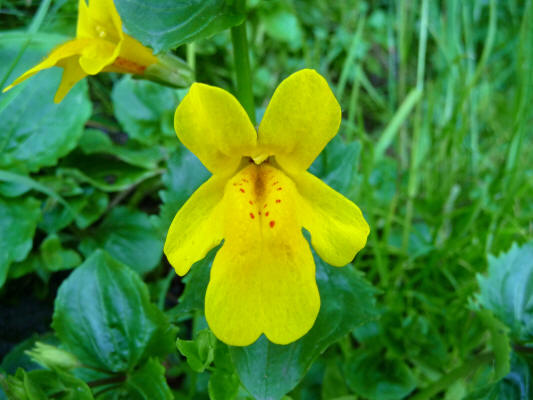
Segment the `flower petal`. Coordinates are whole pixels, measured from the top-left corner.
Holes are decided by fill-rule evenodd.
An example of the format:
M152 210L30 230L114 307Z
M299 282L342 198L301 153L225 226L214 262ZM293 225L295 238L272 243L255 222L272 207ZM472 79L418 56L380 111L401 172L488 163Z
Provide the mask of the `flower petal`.
M181 142L200 159L207 169L214 173L223 171L228 172L234 172L241 162L241 157L252 153L256 145L257 135L246 113L234 96L222 89L203 84L194 83L187 94L176 109L174 124L178 136Z
M57 65L64 68L61 81L54 98L54 103L60 103L65 96L76 83L87 75L79 65L79 61L77 56L73 56L59 61Z
M315 278L315 265L310 248L301 231L298 214L299 196L291 180L281 171L265 163L260 166L252 164L241 171L227 183L223 201L224 227L225 241L214 260L206 296L206 320L217 338L228 344L242 346L251 344L263 333L274 343L287 344L303 336L314 324L320 305L320 300Z
M84 39L75 39L64 43L55 48L43 61L27 71L16 79L11 85L3 89L3 93L15 86L42 70L50 68L59 64L60 61L82 53L83 49L90 43L90 40Z
M276 156L276 160L286 169L307 169L329 141L334 137L338 130L341 120L341 109L325 79L314 70L304 69L289 76L278 86L269 104L259 127L259 144L268 153Z
M79 0L77 31L77 37L82 38L91 38L110 41L118 43L123 36L121 19L117 11L113 0L90 0L88 6L85 0Z
M120 52L121 44L117 44L104 40L92 39L88 45L83 50L79 62L80 65L85 72L90 75L94 75L99 73L107 66L113 64Z
M360 210L355 204L308 172L303 172L297 175L291 175L301 196L305 200L300 209L303 227L311 233L311 244L320 257L328 263L334 266L343 266L351 262L359 250L365 246L370 229Z
M196 190L193 194L177 213L169 229L164 247L164 251L170 263L179 275L185 275L194 263L204 258L209 250L218 245L222 239L222 226L221 221L222 217L219 212L219 204L223 196L224 186L227 179L216 176L213 176Z

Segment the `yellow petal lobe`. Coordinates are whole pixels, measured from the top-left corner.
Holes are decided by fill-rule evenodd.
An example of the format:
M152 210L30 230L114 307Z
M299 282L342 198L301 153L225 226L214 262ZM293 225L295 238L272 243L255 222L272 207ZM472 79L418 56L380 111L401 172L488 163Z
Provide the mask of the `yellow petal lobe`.
M203 84L194 83L187 94L176 109L174 124L177 135L181 142L202 161L206 168L212 172L233 173L239 165L243 156L251 153L256 145L257 135L245 111L234 96L222 89Z
M341 109L325 79L314 70L304 69L289 76L278 86L269 104L259 127L259 145L271 155L275 155L278 162L283 168L291 170L307 169L329 141L333 138L338 130L341 120Z
M80 66L77 55L60 61L57 65L64 68L61 81L54 98L54 103L60 103L70 90L79 80L83 79L87 75Z
M9 86L3 89L3 92L5 92L42 70L50 68L59 64L61 60L80 54L90 41L86 40L75 39L75 40L68 41L56 47L44 60L21 75Z
M304 228L308 230L311 235L311 244L320 257L329 264L335 266L343 266L351 262L357 253L365 246L370 229L360 210L355 204L311 174L305 171L296 175L291 175L303 200L300 211Z
M320 305L320 300L315 278L315 265L309 245L302 235L298 209L299 196L291 179L280 170L267 163L256 165L252 163L233 177L226 185L223 203L224 225L224 244L215 257L206 296L206 318L210 328L219 339L230 345L244 346L253 343L263 332L272 343L287 344L303 336L312 326L317 316Z
M177 213L168 231L164 247L164 252L169 262L180 276L185 275L194 263L204 258L209 251L220 243L222 239L222 216L220 212L220 203L223 196L224 188L227 178L213 176L197 189Z

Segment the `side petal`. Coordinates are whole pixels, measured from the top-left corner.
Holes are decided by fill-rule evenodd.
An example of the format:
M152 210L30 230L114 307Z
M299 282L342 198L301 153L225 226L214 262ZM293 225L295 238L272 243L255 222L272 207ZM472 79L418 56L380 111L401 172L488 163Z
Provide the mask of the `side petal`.
M265 163L260 166L251 164L233 177L227 184L223 201L224 229L225 242L214 259L206 295L206 319L214 334L227 344L242 346L251 344L263 333L274 343L287 344L303 336L314 324L320 305L320 300L315 278L315 265L309 245L303 236L300 228L298 208L301 201L292 181L281 171Z
M341 120L341 109L325 79L314 70L304 69L289 76L277 88L269 104L259 127L259 143L265 152L276 156L276 160L286 169L307 169L329 141L334 137L338 130Z
M234 96L222 89L199 83L194 83L187 94L176 109L174 126L179 139L188 149L194 153L211 172L233 172L240 163L242 156L251 154L256 145L257 135L245 111Z
M226 179L214 176L199 187L177 213L169 229L164 247L164 252L169 262L180 276L185 275L194 263L204 258L209 250L218 245L223 238L221 222L222 217L218 211L220 202L222 198Z
M59 64L60 61L82 53L83 49L89 44L89 41L76 39L64 43L55 48L44 60L20 76L9 86L3 89L3 92L5 92L42 70L50 68Z
M304 201L301 208L302 222L304 228L308 230L311 235L311 242L314 249L323 260L334 266L343 266L351 262L357 253L365 246L370 229L360 210L355 204L308 172L303 172L297 175L291 175L295 182L298 190Z
M61 81L54 98L54 103L60 103L65 96L76 83L87 75L80 66L77 55L60 61L57 65L64 68Z

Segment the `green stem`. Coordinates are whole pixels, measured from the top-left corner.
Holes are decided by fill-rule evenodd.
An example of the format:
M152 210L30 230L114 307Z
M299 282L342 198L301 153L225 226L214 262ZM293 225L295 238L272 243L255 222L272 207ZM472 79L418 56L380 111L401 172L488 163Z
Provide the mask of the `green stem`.
M425 400L434 398L434 396L451 385L456 381L473 373L482 365L487 363L494 359L494 355L491 353L484 353L471 360L469 360L447 374L427 388L410 398L410 400Z
M234 53L234 59L236 74L237 97L248 114L253 125L256 125L255 112L255 108L252 87L252 81L250 63L248 49L248 44L246 28L246 21L237 26L231 28L231 34ZM237 7L243 12L245 12L245 0L239 0Z

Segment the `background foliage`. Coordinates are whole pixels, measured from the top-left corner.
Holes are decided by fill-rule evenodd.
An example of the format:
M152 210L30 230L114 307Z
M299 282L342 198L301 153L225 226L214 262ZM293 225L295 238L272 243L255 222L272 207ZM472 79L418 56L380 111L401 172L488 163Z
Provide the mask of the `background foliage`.
M343 109L342 128L310 170L360 206L373 229L367 247L346 268L332 269L317 258L317 279L323 303L316 325L304 338L288 346L276 346L262 338L248 348L228 348L209 332L203 316L203 298L214 251L183 279L177 277L161 253L166 231L176 211L209 174L195 157L179 144L172 127L173 112L185 92L115 74L102 74L80 82L59 106L51 102L61 74L57 69L42 72L0 97L0 385L0 398L31 399L246 399L399 399L531 399L533 338L533 108L533 8L530 0L360 1L253 0L246 5L258 121L278 82L299 68L315 68L327 78ZM209 0L196 20L183 19L202 2L172 1L173 9L159 17L161 27L148 18L169 0L147 2L140 11L131 0L115 0L127 31L157 50L174 50L196 68L197 80L234 91L234 69L229 28L246 17L233 2ZM4 87L61 41L74 35L77 9L76 1L19 1L0 1L0 86Z

